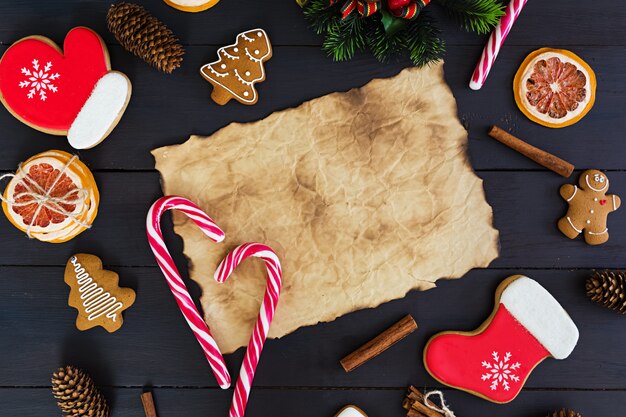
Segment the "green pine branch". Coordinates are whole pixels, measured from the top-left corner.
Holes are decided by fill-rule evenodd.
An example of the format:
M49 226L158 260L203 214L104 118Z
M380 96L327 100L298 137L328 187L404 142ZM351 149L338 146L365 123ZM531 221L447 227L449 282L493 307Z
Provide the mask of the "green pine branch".
M366 44L366 39L368 35L365 29L366 25L366 19L362 19L353 14L342 21L338 19L332 22L328 27L322 47L322 49L336 61L343 61L351 59L357 51L364 48Z
M407 55L414 65L421 66L429 64L440 60L445 50L445 45L443 41L440 37L440 30L436 27L436 23L427 10L423 10L415 21L404 21L406 24L405 28L392 34L387 34L381 24L375 24L367 40L368 46L374 56L381 62L386 62L393 58L399 58Z
M450 15L454 17L465 30L483 34L489 33L497 24L504 13L505 6L497 0L437 0L446 10Z
M316 33L317 34L326 34L340 19L339 13L340 5L339 3L329 7L329 0L309 0L303 10L305 19Z
M431 17L427 10L423 10L416 20L410 22L405 32L406 44L411 61L417 66L422 66L439 61L445 52L445 43L440 37L441 31L437 28L435 19Z

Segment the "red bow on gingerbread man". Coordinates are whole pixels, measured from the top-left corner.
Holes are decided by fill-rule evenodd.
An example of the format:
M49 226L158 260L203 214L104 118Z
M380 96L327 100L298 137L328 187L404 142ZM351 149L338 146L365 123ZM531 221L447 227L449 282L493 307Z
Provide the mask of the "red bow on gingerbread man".
M607 223L608 214L618 209L622 203L618 195L606 195L609 187L609 181L605 174L597 170L587 170L580 175L579 182L580 188L571 184L566 184L560 187L560 195L568 202L569 206L566 216L558 220L558 227L561 232L571 239L576 238L579 234L584 233L585 243L592 245L597 245L607 242L609 237Z

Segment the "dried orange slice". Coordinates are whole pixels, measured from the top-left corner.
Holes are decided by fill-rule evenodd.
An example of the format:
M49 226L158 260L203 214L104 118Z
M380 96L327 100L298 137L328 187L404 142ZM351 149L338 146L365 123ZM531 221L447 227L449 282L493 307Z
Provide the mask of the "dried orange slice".
M595 101L596 85L596 77L589 65L578 56L570 51L557 49L543 48L533 52L527 56L515 75L513 87L515 100L520 110L531 120L539 124L553 128L561 128L574 124L584 117L592 107Z
M166 4L172 7L182 11L189 12L200 12L208 9L216 5L220 0L164 0Z
M26 233L31 237L43 241L57 243L68 241L88 228L96 218L99 201L99 193L92 173L79 159L65 152L53 150L33 156L22 164L9 183L4 192L2 205L4 213L14 226Z

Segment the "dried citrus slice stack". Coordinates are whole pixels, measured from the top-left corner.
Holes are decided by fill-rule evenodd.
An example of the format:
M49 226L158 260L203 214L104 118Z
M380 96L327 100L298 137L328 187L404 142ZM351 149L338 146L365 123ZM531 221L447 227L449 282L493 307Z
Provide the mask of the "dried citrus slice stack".
M522 112L531 120L539 124L553 128L561 128L574 124L584 117L592 107L595 101L596 83L595 74L588 64L575 54L566 50L543 48L529 54L516 73L513 86L516 103Z
M26 233L30 237L46 242L57 243L68 241L90 227L96 217L99 203L99 192L92 173L77 157L62 151L52 150L35 155L20 165L4 192L2 205L4 213L14 226Z

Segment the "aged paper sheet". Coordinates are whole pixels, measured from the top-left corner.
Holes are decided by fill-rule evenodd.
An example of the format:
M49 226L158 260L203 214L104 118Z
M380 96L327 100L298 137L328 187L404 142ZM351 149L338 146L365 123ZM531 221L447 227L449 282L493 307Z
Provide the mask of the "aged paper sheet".
M277 112L260 121L246 124L233 123L207 138L193 136L183 144L155 149L156 166L162 176L164 194L185 196L200 205L226 233L225 241L216 245L182 214L174 214L175 230L184 240L185 254L190 260L190 276L201 285L204 316L224 354L247 345L265 288L265 275L261 260L247 260L225 284L217 284L212 277L219 261L238 244L253 241L267 244L276 250L282 262L284 274L283 290L269 337L281 337L303 326L332 320L344 314L403 297L408 291L432 289L439 278L459 278L473 267L486 267L498 254L498 232L492 225L492 210L485 200L482 181L474 174L466 154L467 134L457 117L456 102L443 77L443 64L421 69L409 68L392 78L374 80L361 88L316 98L295 108Z

